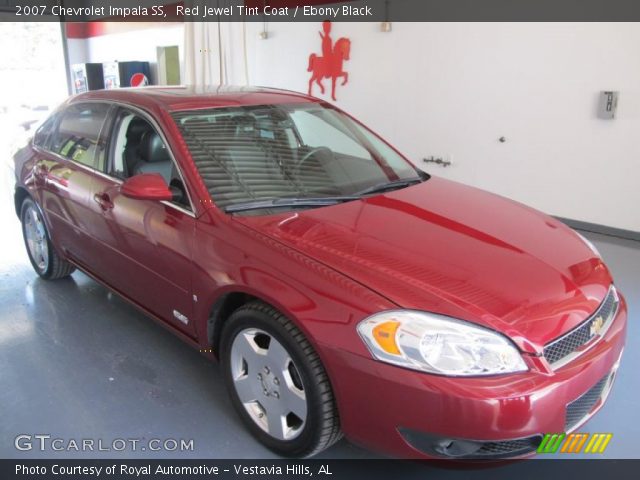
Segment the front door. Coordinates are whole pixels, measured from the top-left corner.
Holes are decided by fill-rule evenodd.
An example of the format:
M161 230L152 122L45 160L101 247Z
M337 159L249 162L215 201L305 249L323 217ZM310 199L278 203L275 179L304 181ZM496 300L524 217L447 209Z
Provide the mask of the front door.
M195 227L195 219L174 160L159 132L141 115L122 108L116 114L109 136L109 154L103 174L94 179L90 207L100 220L92 223L92 234L102 258L100 271L104 280L120 292L181 331L193 335L196 329L192 321L193 302L191 283L192 249ZM160 173L168 183L174 186L177 193L175 203L132 199L120 194L120 186L127 178L142 173Z

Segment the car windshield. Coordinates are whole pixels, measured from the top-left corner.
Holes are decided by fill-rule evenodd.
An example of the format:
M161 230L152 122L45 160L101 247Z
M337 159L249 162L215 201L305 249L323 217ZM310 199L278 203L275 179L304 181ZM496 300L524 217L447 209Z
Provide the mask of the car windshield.
M357 199L363 196L404 187L422 181L425 177L381 139L346 115L330 107L314 103L298 103L221 108L174 112L173 116L182 134L200 174L215 204L228 212L243 212L248 215L270 213L275 209L314 208Z

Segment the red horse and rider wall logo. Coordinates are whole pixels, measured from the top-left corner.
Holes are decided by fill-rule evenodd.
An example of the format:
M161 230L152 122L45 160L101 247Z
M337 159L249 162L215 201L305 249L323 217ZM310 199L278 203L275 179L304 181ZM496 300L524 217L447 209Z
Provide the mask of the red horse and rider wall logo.
M319 32L322 42L322 56L317 56L314 52L309 56L308 71L313 73L309 81L308 94L312 96L312 91L314 82L319 86L322 94L326 92L322 80L330 77L332 84L331 91L331 97L334 101L338 101L335 94L336 88L336 82L339 77L343 79L341 85L345 86L348 81L348 73L343 71L343 61L349 60L351 43L349 39L343 37L338 39L334 44L330 34L332 25L330 21L323 21L323 32Z

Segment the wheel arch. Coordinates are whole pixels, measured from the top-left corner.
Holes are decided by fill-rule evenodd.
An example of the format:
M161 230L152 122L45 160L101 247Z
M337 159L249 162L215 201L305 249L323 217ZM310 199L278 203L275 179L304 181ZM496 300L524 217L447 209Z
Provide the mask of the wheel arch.
M57 244L55 233L48 218L38 200L35 194L35 191L31 191L27 188L23 186L16 186L14 197L15 210L18 217L21 221L21 212L22 206L25 200L28 199L32 200L36 207L40 212L46 227L46 232L51 242L52 247L58 256L63 259L66 259L66 255Z
M234 311L252 300L262 300L246 292L239 290L235 290L224 293L217 297L210 308L206 326L207 343L211 348L215 357L219 360L219 348L222 329L226 321Z
M16 214L20 219L22 204L26 198L32 198L31 194L25 187L21 186L17 186L14 193L14 205Z
M219 354L221 333L225 323L228 319L236 310L244 305L253 301L259 301L274 309L286 317L298 327L313 346L317 350L314 340L310 337L309 333L296 316L283 305L273 299L267 298L262 294L237 286L219 294L210 304L211 305L206 323L206 342L209 348L213 349L213 354L219 361Z

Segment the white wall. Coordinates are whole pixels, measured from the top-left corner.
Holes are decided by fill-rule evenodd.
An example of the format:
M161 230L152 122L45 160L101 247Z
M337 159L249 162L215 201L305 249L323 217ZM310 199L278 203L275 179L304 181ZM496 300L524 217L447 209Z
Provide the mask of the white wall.
M69 60L70 65L81 63L85 63L90 62L88 48L88 43L89 43L87 39L82 39L68 38L66 41Z
M452 168L424 165L427 171L502 194L555 215L640 232L640 190L637 186L640 158L640 24L496 23L394 23L392 33L380 33L378 23L334 23L333 40L345 35L352 40L351 60L344 64L350 75L350 84L337 90L338 105L367 123L416 162L428 155L447 155L453 160ZM311 52L320 53L319 23L269 23L269 39L259 40L260 23L247 24L249 83L307 92L307 59ZM597 93L602 90L621 90L618 119L606 121L596 118ZM502 135L508 140L504 143L497 141Z

